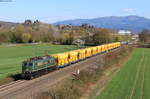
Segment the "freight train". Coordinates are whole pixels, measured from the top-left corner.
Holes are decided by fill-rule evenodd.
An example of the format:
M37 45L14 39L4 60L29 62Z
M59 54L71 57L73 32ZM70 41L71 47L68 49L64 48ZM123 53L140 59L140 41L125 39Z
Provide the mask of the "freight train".
M61 53L50 55L42 56L31 58L25 61L23 61L22 66L22 77L25 79L32 79L40 76L49 72L50 71L56 70L70 65L71 64L76 63L80 61L84 60L90 57L103 53L113 49L117 48L121 46L121 42L114 42L116 43L111 43L98 46L85 48L86 49L80 49L67 52Z

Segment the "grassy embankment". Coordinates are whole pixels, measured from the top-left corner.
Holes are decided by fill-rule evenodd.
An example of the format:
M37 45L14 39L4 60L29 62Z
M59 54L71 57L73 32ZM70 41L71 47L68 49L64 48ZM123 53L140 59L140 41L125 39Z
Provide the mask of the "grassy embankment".
M133 54L129 61L124 65L118 73L106 87L100 94L96 99L150 99L150 93L149 95L150 89L150 70L150 65L149 67L150 61L150 49L146 48L138 48L136 49L135 49Z

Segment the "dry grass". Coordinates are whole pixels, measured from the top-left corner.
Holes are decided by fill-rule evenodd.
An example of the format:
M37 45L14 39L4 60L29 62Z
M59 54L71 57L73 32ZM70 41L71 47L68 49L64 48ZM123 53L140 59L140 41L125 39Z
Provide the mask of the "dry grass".
M11 82L15 80L14 78L10 77L5 77L7 78L0 79L0 85L3 85Z

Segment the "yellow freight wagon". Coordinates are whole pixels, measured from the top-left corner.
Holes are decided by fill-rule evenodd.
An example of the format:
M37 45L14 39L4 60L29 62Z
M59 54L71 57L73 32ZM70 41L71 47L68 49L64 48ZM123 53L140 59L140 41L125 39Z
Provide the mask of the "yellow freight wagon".
M120 46L120 42L116 42L115 44L115 48Z
M86 50L84 49L81 50L82 56L83 60L86 56L85 54Z
M116 43L113 43L113 48L116 48Z
M114 47L114 43L111 44L111 49L115 48Z
M115 43L113 43L113 48L116 48Z
M118 43L116 43L116 47L118 47Z
M68 52L68 61L71 63L76 62L78 59L78 52L76 51L70 51L72 52Z
M105 50L109 50L110 48L110 44L106 44L107 49Z
M92 52L92 56L93 55L97 54L97 47L93 47L91 48Z
M118 47L117 46L116 42L115 44L114 42L114 48Z
M86 48L85 51L85 56L88 57L92 55L91 52L91 48Z
M116 42L115 44L115 48L118 46Z
M102 46L97 46L97 51L98 53L102 52Z
M106 44L102 46L104 46L104 51L108 50L107 49L107 45Z
M78 59L80 60L85 58L85 49L78 49L80 50L76 50L74 51L78 52Z
M106 50L109 50L110 48L110 44L106 44Z
M109 50L110 48L110 44L106 44L106 50Z
M103 45L100 45L101 49L101 52L103 52Z
M115 43L113 43L112 46L112 48L115 48Z
M111 43L111 47L110 45L111 49L113 49L113 47L114 43Z
M113 47L114 43L111 43L109 47L109 50L113 49Z
M59 53L61 54L57 54L51 55L56 58L57 63L58 67L62 67L68 64L69 63L68 60L68 54L66 53Z
M112 44L108 44L108 50L112 50L111 49Z
M115 48L118 46L116 42L115 44Z

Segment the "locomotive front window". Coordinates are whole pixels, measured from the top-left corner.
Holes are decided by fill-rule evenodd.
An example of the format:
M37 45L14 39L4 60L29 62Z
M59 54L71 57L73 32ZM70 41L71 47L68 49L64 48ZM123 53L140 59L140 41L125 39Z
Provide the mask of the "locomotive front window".
M27 67L28 66L33 66L33 63L25 62L24 61L23 66Z
M29 63L29 66L33 66L33 63Z

